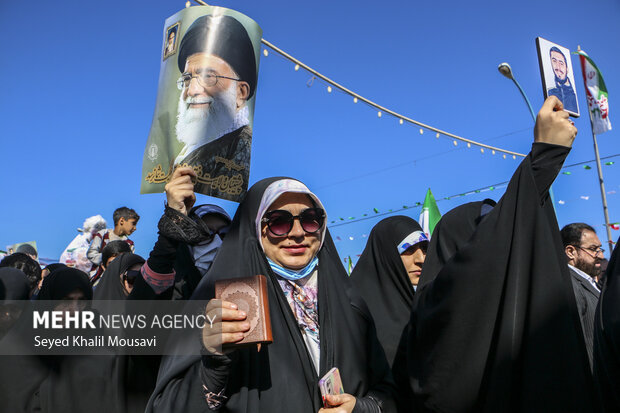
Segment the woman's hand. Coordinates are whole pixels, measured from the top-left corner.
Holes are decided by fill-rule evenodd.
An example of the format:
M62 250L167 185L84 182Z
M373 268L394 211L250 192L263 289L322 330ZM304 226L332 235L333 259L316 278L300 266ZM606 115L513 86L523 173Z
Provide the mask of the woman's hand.
M167 199L167 203L169 207L176 210L185 215L187 215L197 199L194 193L194 185L191 179L197 177L192 167L177 167L174 171L170 181L165 186L165 191Z
M355 406L356 402L356 398L354 396L344 393L346 394L330 395L326 395L325 398L326 404L333 407L325 408L321 408L318 413L351 413Z
M237 305L231 302L215 299L211 299L206 308L206 315L207 319L203 331L202 337L204 347L211 353L215 355L220 355L232 351L232 349L222 350L223 345L235 343L241 341L244 337L244 333L250 329L250 323L246 321L247 315L245 312L238 310Z
M568 112L564 111L562 102L555 96L550 96L544 102L537 116L534 132L535 138L535 142L542 142L571 147L577 134L577 129L574 125L574 123L570 118Z

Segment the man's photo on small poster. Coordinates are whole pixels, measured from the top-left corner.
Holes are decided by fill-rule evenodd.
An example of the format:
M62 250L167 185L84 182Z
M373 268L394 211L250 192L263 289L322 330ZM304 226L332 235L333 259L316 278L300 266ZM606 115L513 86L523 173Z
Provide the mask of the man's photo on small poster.
M562 102L565 110L573 117L579 117L579 110L575 86L573 66L570 57L570 50L566 48L542 38L538 37L536 41L544 95L545 99L550 96L557 96Z

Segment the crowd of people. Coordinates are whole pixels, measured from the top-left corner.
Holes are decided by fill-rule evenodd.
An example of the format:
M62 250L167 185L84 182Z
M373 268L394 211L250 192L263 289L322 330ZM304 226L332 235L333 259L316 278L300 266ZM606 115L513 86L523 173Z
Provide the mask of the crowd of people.
M326 224L328 212L319 198L303 183L291 177L261 179L249 189L232 219L219 205L195 205L193 168L178 166L165 188L167 203L158 227L158 238L147 259L134 254L130 237L140 217L133 209L121 207L114 212L114 230L91 224L87 230L89 267L84 271L73 261L51 264L42 269L26 250L16 252L0 261L0 298L4 300L61 300L65 302L100 300L206 300L206 316L216 321L203 332L199 356L68 355L64 356L0 356L0 411L13 412L310 412L620 412L620 303L618 247L603 274L604 250L593 226L576 222L559 229L548 191L570 150L577 131L557 97L548 98L538 114L532 149L513 175L502 199L466 203L445 214L431 234L426 234L414 219L399 215L382 220L373 229L352 275L347 275ZM273 342L262 346L236 346L251 328L247 313L232 302L214 298L216 281L265 275ZM318 381L337 366L345 393L322 394ZM2 319L3 332L11 323Z

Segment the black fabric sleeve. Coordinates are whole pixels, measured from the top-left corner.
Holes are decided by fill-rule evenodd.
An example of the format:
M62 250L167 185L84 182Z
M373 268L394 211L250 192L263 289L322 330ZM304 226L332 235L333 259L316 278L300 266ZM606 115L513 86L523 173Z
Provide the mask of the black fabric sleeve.
M202 279L202 276L194 264L194 261L187 243L178 242L176 260L174 264L174 268L177 274L175 279L183 281L177 281L177 286L175 287L180 289L181 296L185 299L189 299Z
M218 411L222 406L226 404L227 398L225 395L226 388L235 352L230 358L228 355L207 355L203 354L200 365L200 375L203 387L205 402L209 410Z
M169 288L163 292L159 294L156 293L151 286L146 282L142 276L137 276L133 286L132 292L128 295L127 300L168 300L172 299L173 288Z
M158 273L165 274L172 273L178 242L171 239L163 235L159 234L158 238L147 260L147 264L150 269ZM171 288L158 295L150 285L146 282L142 276L138 276L135 281L132 292L129 294L128 299L133 300L168 300L172 298L173 289Z
M173 272L174 264L177 252L178 245L178 241L175 241L165 236L160 233L147 261L149 268L158 273L163 274L167 274Z
M230 367L233 361L233 359L227 355L203 355L201 361L201 372L200 372L202 381L209 391L215 393L219 393L226 385L230 371Z
M356 403L353 410L353 413L382 413L382 410L380 406L382 403L380 400L372 396L367 396L362 398L356 398Z
M571 148L559 145L538 142L534 142L530 153L531 161L531 168L538 192L541 205L545 202L548 196L548 190L560 171L566 158L570 152Z

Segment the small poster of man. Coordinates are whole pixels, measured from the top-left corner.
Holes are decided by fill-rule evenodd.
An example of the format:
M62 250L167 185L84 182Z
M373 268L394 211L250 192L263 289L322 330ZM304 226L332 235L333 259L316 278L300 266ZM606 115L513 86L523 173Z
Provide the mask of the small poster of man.
M194 6L180 11L165 21L163 52L155 111L144 155L141 193L162 192L176 166L191 166L197 174L194 190L199 193L238 202L248 189L253 117L257 83L262 31L256 22L242 14L226 8L206 6Z
M166 29L166 35L164 45L163 61L166 59L175 53L176 53L177 47L177 36L180 24L179 21Z
M565 110L573 117L579 117L579 109L575 87L573 66L570 57L570 50L566 48L542 38L538 37L536 41L544 95L545 99L550 96L557 96L562 102Z

